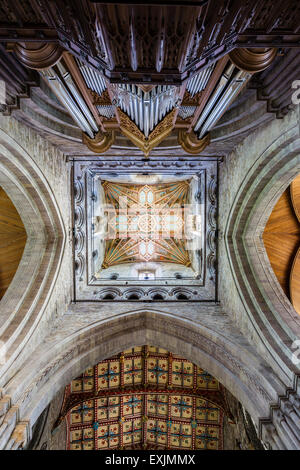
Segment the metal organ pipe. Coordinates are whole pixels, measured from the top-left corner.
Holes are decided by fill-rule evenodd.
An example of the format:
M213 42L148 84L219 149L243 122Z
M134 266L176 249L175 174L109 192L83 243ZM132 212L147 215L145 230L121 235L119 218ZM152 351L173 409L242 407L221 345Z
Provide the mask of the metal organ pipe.
M102 77L100 73L89 67L83 63L77 58L76 57L76 61L82 75L88 88L96 92L100 96L107 87L105 81Z
M149 126L150 132L152 131L154 123L154 90L151 90L150 95L150 121Z
M214 106L220 96L227 85L231 77L235 67L232 63L222 75L216 89L206 105L197 122L194 128L194 131L197 132L203 124L205 120Z
M154 124L155 126L155 123L158 123L159 104L159 100L158 95L159 97L159 91L157 90L155 97L155 109Z
M129 106L130 116L132 120L134 116L134 100L133 100L131 95L129 95ZM127 90L130 91L130 88L128 84L127 86Z
M143 113L143 104L142 95L142 91L138 86L138 90L137 94L139 99L139 127L142 132L144 130Z
M144 133L147 139L149 135L150 119L150 108L149 110L150 104L150 99L149 92L146 92L144 96Z
M138 126L138 98L136 94L135 94L133 98L134 100L134 116L133 114L132 118Z
M215 124L219 120L223 114L235 97L240 91L247 81L251 78L251 74L240 70L237 73L230 83L218 102L212 111L201 129L199 134L199 138L202 138Z
M96 132L99 130L96 122L86 103L77 87L74 82L69 72L65 69L61 63L58 63L57 66L65 82L71 93L74 97L75 98L75 102L78 103L78 104L82 111L85 117L94 131Z
M59 77L53 68L50 68L46 71L41 71L40 74L45 78L46 78L51 88L58 98L67 109L74 120L82 130L88 134L92 138L94 137L94 133L92 128L87 120L83 114L82 110L80 108L74 100L66 85L63 80Z
M106 105L108 106L96 106L97 110L98 110L100 115L109 118L107 119L111 119L115 114L113 106Z
M200 72L188 81L187 86L187 91L193 96L200 91L204 90L212 73L215 66L214 64L213 64Z
M156 86L149 92L145 92L139 87L135 85L118 85L116 89L121 110L126 113L144 134L147 138L153 129L175 105L176 93L175 87L171 86Z

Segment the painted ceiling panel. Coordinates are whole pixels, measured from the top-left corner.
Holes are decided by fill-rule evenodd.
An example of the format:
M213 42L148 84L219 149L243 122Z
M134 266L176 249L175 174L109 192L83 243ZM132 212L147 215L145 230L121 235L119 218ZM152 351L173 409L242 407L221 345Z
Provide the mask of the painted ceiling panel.
M63 406L57 424L66 417L67 425L67 449L76 450L135 449L208 449L217 450L223 448L223 419L224 413L230 414L222 387L217 380L199 367L186 360L163 349L150 346L144 346L127 350L88 369L66 388Z
M102 183L107 207L111 207L108 223L107 237L103 265L104 269L115 265L145 261L167 262L181 264L189 267L191 263L185 244L185 222L184 205L188 203L190 186L188 180L172 183L152 185L131 185L106 181Z

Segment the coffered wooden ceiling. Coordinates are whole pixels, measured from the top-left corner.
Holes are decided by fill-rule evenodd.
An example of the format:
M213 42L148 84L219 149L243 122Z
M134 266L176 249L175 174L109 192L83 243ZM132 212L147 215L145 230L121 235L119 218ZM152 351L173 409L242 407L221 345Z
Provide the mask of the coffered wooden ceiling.
M300 9L298 1L257 1L223 0L217 3L210 0L182 2L178 1L130 3L69 0L16 0L13 5L7 1L0 2L0 60L2 67L0 75L7 83L7 100L5 111L18 107L18 100L29 94L28 89L39 84L37 70L53 91L82 132L83 142L88 149L98 154L105 153L114 143L118 134L126 137L148 157L149 153L172 133L177 132L178 142L186 153L198 154L209 145L211 132L226 110L255 74L267 69L278 56L300 46ZM276 112L280 105L280 100L275 103ZM269 90L262 98L270 98Z
M214 62L237 47L298 47L300 38L299 23L300 6L297 0L275 1L268 0L263 2L256 1L224 0L217 2L210 0L181 2L175 1L158 2L152 1L126 3L115 1L100 2L85 0L15 0L13 3L5 0L1 2L0 13L1 28L0 35L2 42L20 43L21 41L50 44L55 44L82 58L93 67L101 71L111 81L134 83L141 82L145 83L178 84L194 75L210 63ZM17 48L22 55L22 46Z
M67 449L75 450L140 449L183 449L187 450L198 449L219 450L223 448L223 413L230 415L223 388L216 379L200 368L188 361L163 349L150 346L143 346L127 350L88 369L66 388L62 409L55 427L65 418L67 422Z

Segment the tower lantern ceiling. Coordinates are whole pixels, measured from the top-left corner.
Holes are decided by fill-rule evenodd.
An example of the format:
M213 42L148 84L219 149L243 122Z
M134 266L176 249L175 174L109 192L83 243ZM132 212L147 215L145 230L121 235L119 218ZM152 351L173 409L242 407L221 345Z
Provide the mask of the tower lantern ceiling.
M103 268L129 262L150 261L175 263L187 266L191 264L185 241L188 236L185 225L187 204L189 200L189 181L183 181L153 185L136 185L120 184L104 181L102 185L105 195L106 203L111 209L108 219L108 224L106 248L103 264Z

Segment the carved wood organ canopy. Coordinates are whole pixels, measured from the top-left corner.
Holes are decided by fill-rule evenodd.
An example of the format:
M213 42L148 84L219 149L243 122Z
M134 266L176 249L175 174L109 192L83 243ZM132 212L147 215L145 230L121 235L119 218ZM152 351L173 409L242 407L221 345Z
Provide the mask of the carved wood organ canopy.
M18 0L12 9L7 1L0 6L0 41L25 67L38 70L82 130L84 143L94 152L103 153L113 144L116 131L126 136L148 156L150 151L172 132L177 132L179 143L187 153L200 153L209 143L209 132L249 80L253 74L266 69L276 56L278 48L299 47L300 35L299 27L300 7L297 0L259 2L255 1L223 0L217 3L211 0L180 2L168 1L161 5L156 2L121 4L115 1L95 2L88 0L62 0L52 1ZM10 59L5 58L3 63L8 64Z
M231 417L222 385L213 377L199 367L188 361L163 349L149 346L131 348L90 368L67 386L61 411L55 427L65 419L67 423L67 449L73 450L144 449L202 449L219 450L223 448L223 417L225 413Z

